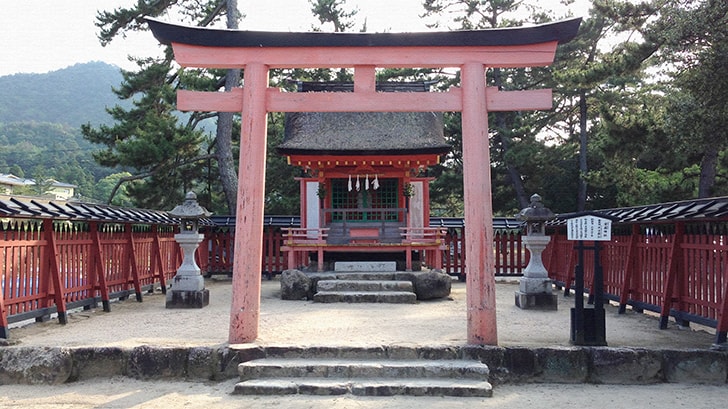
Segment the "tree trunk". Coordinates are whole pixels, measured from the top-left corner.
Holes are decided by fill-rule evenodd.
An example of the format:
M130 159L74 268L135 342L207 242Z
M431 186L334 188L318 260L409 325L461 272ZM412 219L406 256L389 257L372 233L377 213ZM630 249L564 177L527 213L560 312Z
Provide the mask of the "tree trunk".
M510 145L509 141L507 136L504 136L504 132L506 128L506 114L502 112L495 112L495 125L498 130L497 137L502 149L503 160L506 166L507 173L510 179L516 195L516 198L521 209L528 207L530 204L530 200L525 191L522 181L520 173L516 167L506 159ZM502 87L502 81L501 70L497 68L493 70L495 83L496 87L500 90Z
M718 158L718 149L716 144L710 143L707 145L700 164L700 176L698 188L698 198L702 198L711 197L716 178L716 170Z
M232 143L233 113L225 112L219 112L218 117L215 148L215 154L218 164L221 183L229 213L234 215L236 212L236 206L238 179L235 165L232 153ZM237 0L227 0L227 27L230 29L238 29L238 17ZM240 84L241 72L239 69L227 70L225 81L225 91L229 91Z
M579 92L579 140L580 144L579 155L579 175L578 182L577 205L577 211L584 211L587 195L587 185L586 176L588 171L587 156L587 102L586 91L582 88Z

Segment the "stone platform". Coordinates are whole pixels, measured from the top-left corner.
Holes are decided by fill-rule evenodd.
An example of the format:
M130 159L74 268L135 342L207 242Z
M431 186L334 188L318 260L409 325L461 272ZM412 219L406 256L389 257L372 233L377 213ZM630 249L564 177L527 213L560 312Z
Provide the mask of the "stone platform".
M209 306L202 309L165 309L165 296L158 291L144 295L143 303L130 300L111 303L111 313L100 309L71 311L67 325L51 321L10 327L11 344L0 348L0 384L54 384L119 377L147 380L203 380L224 381L238 379L238 364L275 355L297 357L310 355L357 358L361 353L412 359L467 357L487 364L495 396L499 386L517 383L587 383L615 384L696 383L724 385L728 374L728 354L711 350L714 335L711 328L681 328L671 320L668 330L658 330L659 321L655 316L631 311L619 316L616 306L607 306L607 347L576 347L569 344L569 311L574 298L559 296L559 311L521 310L512 304L517 282L500 282L496 286L499 346L467 346L465 284L453 281L451 296L445 299L405 304L322 304L309 301L282 301L278 280L262 281L261 312L259 338L254 344L227 345L231 291L231 281L208 279L205 284L211 293Z

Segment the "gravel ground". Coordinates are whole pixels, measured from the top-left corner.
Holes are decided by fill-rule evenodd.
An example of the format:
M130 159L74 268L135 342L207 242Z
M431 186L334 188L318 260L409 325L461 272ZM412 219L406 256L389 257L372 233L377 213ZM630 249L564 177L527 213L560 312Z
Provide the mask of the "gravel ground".
M280 283L276 280L263 280L261 295L261 309L258 344L341 345L422 344L466 344L466 314L465 283L454 282L451 296L446 299L419 302L415 304L324 304L305 301L285 301L280 299ZM227 342L231 293L231 281L224 279L207 279L206 286L210 291L210 305L200 309L165 309L165 296L159 292L145 295L141 304L133 299L112 303L110 314L98 309L71 313L67 325L60 325L54 320L10 329L11 340L22 345L84 346L193 345L218 345ZM559 296L559 311L522 310L514 305L515 282L500 282L496 288L498 337L500 346L568 346L570 335L570 309L573 305L573 297ZM606 306L606 340L611 347L709 348L714 340L714 329L694 325L690 328L680 328L671 319L669 330L659 330L655 315L634 313L629 308L626 314L618 315L616 306Z
M530 407L541 408L712 408L725 406L728 390L724 385L661 384L648 386L537 384L496 386L493 398L430 398L404 397L374 398L347 396L334 397L298 396L274 397L244 397L230 395L236 380L215 383L143 381L126 378L110 378L52 386L0 385L0 408L22 407L45 408L289 408L469 408L473 406L505 409ZM399 305L383 304L316 304L305 301L282 301L279 296L279 281L263 281L258 344L284 344L311 345L449 344L460 345L466 344L466 308L464 283L454 282L451 296L447 299ZM224 344L227 338L232 283L224 279L210 279L205 282L211 293L210 306L195 310L166 309L162 293L146 294L142 303L131 300L112 303L112 311L106 314L100 309L76 312L70 315L68 325L62 326L53 321L11 328L11 339L20 345L73 346L119 346L132 347L140 345L179 346ZM559 311L522 310L514 306L514 292L518 285L512 282L496 285L499 345L504 346L569 346L570 309L574 299L559 295ZM672 321L668 330L659 330L657 317L631 312L618 316L616 306L607 306L607 343L612 347L710 348L714 337L713 329L694 326L688 329L678 327Z

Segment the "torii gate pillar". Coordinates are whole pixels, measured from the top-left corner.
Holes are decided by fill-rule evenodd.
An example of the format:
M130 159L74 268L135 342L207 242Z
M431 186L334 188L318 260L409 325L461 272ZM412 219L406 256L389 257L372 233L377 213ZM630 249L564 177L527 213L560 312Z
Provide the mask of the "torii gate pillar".
M268 86L268 67L259 63L246 64L243 80L245 84L241 120L241 131L236 218L236 227L234 249L234 273L232 287L232 300L229 333L229 343L253 342L257 337L260 308L261 279L260 262L263 252L263 232L265 181L267 128L266 93Z
M225 92L178 91L178 110L242 112L240 163L229 343L247 343L257 340L259 320L266 149L266 117L268 112L403 112L462 111L462 133L464 182L468 340L470 344L497 344L490 163L488 136L488 112L545 109L552 109L551 90L505 91L486 87L485 67L529 67L550 65L553 61L557 44L569 41L576 35L581 19L576 19L527 28L423 33L281 33L207 29L174 25L148 18L152 31L160 42L172 45L176 61L183 67L244 68L244 87ZM353 67L355 73L354 92L314 93L282 93L268 87L268 70L272 68L327 68L331 67ZM451 88L448 92L426 93L377 93L375 85L376 67L385 68L427 68L460 67L462 88Z
M465 253L468 257L466 265L467 339L470 344L497 345L496 305L494 268L492 247L493 243L491 180L488 135L488 115L486 103L485 67L479 63L465 63L461 69L461 84L463 91L462 130L463 172L465 215Z

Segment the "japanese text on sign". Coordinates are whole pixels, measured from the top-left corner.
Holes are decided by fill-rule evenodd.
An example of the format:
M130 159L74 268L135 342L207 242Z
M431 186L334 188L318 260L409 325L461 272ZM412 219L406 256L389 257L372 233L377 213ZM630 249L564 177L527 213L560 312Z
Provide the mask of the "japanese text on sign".
M567 220L567 239L570 240L593 241L611 241L611 220L594 216L583 216Z

